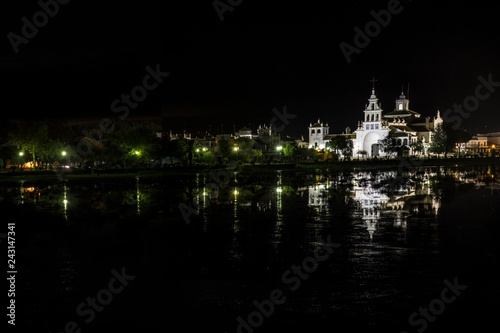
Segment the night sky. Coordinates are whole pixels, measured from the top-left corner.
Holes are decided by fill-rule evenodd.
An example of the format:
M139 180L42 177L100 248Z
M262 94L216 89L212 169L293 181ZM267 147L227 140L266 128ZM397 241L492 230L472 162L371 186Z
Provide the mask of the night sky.
M354 45L355 25L364 30L366 24L374 19L369 12L387 9L389 1L243 1L231 11L226 11L222 22L211 0L165 2L161 5L150 2L131 4L119 1L115 7L103 7L98 3L72 1L60 7L60 11L28 44L20 46L20 52L15 54L6 35L11 31L20 33L23 16L31 17L39 8L37 1L12 1L2 1L0 9L3 38L0 65L2 89L2 118L34 117L114 117L109 107L112 101L142 82L146 67L161 63L161 69L171 74L137 109L132 110L131 116L165 115L168 127L178 131L185 128L194 132L208 130L219 131L223 123L225 133L250 125L255 130L258 125L271 122L273 108L281 109L286 105L289 113L298 115L285 129L284 134L306 137L308 125L319 117L330 125L332 132L341 132L348 126L354 129L370 94L372 76L376 76L376 91L385 112L392 111L403 84L405 92L410 82L410 108L424 115L434 116L438 106L442 112L474 93L480 75L486 78L492 73L493 81L500 81L499 46L496 3L476 1L465 4L454 2L401 1L399 14L391 14L391 22L378 33L348 64L339 46L342 41ZM500 104L500 91L491 94L462 125L472 133L500 131L500 117L497 111Z

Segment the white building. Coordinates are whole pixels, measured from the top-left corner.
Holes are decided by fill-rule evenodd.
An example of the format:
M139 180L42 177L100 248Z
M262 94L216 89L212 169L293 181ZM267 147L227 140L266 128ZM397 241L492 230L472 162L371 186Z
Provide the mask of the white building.
M368 101L369 103L365 106L364 115L364 121L358 121L358 127L355 131L356 136L353 142L353 150L355 153L359 151L366 151L366 156L376 156L383 155L379 142L381 140L385 138L389 134L390 130L388 122L383 119L382 114L382 110L375 94L375 90L373 87L372 93Z
M245 128L240 129L238 132L237 137L243 138L244 137L251 139L253 138L252 131L251 129L245 127Z
M309 129L309 148L321 149L325 149L325 144L333 137L329 133L329 128L328 123L324 124L318 119L317 123L313 124L310 124Z
M432 141L432 133L435 127L443 122L438 109L436 117L431 121L429 117L423 117L418 113L409 109L409 99L407 99L403 92L395 102L395 109L384 115L378 99L375 93L375 88L373 87L368 102L365 106L363 120L358 122L357 128L352 135L346 130L346 134L330 134L328 124L324 125L318 118L318 122L309 126L309 148L324 149L327 142L337 135L344 135L353 141L353 153L357 154L362 151L366 152L366 156L373 157L385 155L379 142L388 136L392 137L397 145L407 150L411 150L410 145L418 140L422 141L424 147L423 151L418 153L426 153L429 146Z

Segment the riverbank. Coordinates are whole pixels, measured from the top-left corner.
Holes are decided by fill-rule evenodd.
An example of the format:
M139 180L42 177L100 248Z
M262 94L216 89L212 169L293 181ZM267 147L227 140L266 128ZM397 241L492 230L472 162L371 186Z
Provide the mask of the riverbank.
M435 159L373 160L362 160L340 161L331 162L327 161L303 163L262 164L242 165L236 169L246 172L258 172L274 170L305 170L318 169L344 171L350 171L358 169L367 170L380 170L401 169L406 170L416 167L462 166L485 165L500 165L500 157L490 157L488 158L463 158ZM209 172L214 172L231 169L235 169L233 165L217 165L212 167L202 166L181 166L159 169L149 169L95 170L83 170L41 171L28 171L6 172L0 173L0 183L23 180L29 181L33 180L80 179L84 180L97 178L108 179L130 178L139 176L143 179L153 177L170 176Z

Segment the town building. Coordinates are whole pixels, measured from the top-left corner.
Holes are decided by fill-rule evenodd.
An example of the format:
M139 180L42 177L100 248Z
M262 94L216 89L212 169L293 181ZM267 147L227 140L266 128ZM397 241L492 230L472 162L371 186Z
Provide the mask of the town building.
M320 121L309 126L309 148L324 149L327 147L327 143L336 135L344 135L353 142L353 150L354 154L363 153L363 155L370 157L385 156L381 143L387 136L392 137L397 145L408 151L411 151L411 144L420 140L423 145L423 149L417 153L426 153L432 141L432 134L435 128L443 122L438 109L436 117L431 120L430 117L422 117L420 113L414 111L409 108L409 99L405 96L403 92L395 102L395 110L384 114L373 87L370 96L363 112L363 120L358 121L357 129L352 133L348 127L343 134L334 134L330 133L328 123L324 123Z

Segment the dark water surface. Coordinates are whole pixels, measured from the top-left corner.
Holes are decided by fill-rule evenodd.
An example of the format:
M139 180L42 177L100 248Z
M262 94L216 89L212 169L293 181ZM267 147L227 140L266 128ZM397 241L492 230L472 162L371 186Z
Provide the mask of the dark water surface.
M0 208L5 219L17 222L18 323L46 332L63 332L67 322L74 321L82 332L238 332L238 317L255 322L257 327L240 328L241 332L359 332L364 331L387 332L456 332L466 329L483 330L496 320L500 294L498 287L500 198L499 168L479 166L464 168L422 168L406 174L386 171L330 172L326 170L245 172L230 175L227 183L222 172L217 182L208 174L76 180L50 183L21 181L17 184L0 184ZM77 312L78 306L108 287L114 270L136 277L108 300L104 291L98 295L108 303L83 315ZM254 301L265 304L272 290L282 291L282 304L275 305L268 317L258 315ZM314 263L314 251L328 238L338 245L323 261ZM468 287L457 294L444 292L450 303L439 301L446 286L445 279ZM419 308L430 307L438 314L421 314ZM302 266L301 272L287 272L294 265ZM413 326L408 318L415 312ZM181 203L183 209L186 220L179 209Z

